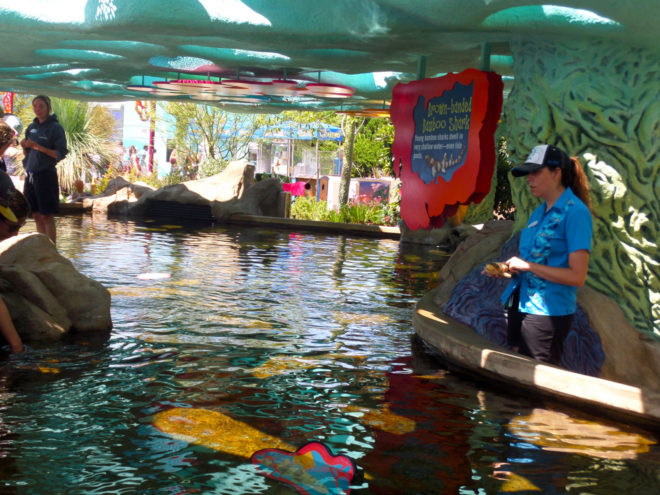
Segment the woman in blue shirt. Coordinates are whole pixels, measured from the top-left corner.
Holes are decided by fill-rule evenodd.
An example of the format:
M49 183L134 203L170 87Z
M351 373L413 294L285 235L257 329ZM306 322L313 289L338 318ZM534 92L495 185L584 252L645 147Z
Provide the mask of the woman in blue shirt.
M502 298L508 305L508 345L523 354L544 362L559 364L564 340L569 331L576 308L577 288L584 284L587 275L592 235L592 218L589 208L589 189L587 179L577 158L571 157L557 147L549 145L539 145L534 148L524 164L513 169L512 174L516 177L525 176L533 195L545 201L531 215L526 228L522 231L519 246L519 256L511 258L505 262L509 271L514 277Z

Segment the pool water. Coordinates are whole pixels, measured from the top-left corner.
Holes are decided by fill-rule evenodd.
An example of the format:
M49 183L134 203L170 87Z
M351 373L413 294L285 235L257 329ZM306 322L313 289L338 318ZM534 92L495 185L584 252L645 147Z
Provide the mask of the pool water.
M434 287L438 271L449 256L440 250L387 240L272 230L126 222L85 215L58 218L58 249L83 273L101 282L112 294L113 331L101 335L77 334L55 344L34 344L19 358L0 350L0 494L296 494L296 489L263 476L249 460L253 452L267 447L294 450L312 440L324 443L334 454L349 455L360 469L349 490L356 494L454 494L529 493L660 494L660 452L655 434L621 424L606 422L546 401L475 382L449 371L415 339L411 321L415 301Z

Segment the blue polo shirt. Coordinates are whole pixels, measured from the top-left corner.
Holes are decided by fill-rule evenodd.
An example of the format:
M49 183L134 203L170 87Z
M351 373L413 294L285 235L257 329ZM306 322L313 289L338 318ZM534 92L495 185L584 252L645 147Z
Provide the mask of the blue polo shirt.
M569 267L569 253L585 249L590 251L593 227L591 214L588 208L573 192L569 187L564 192L546 213L546 202L532 212L526 228L522 230L519 246L520 257L529 262L536 237L542 233L555 212L560 213L565 210L557 226L551 230L549 257L542 264L555 267ZM519 274L520 286L520 297L519 312L539 315L562 316L575 313L576 307L577 287L554 283L536 276L529 271Z

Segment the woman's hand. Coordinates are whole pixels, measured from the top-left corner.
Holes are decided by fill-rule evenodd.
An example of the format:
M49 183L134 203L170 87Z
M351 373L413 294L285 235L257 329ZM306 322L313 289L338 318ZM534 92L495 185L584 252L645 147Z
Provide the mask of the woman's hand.
M511 278L511 274L506 264L502 262L492 262L486 264L483 269L482 273L490 277L497 278Z
M37 143L27 138L25 138L20 142L21 146L25 149L37 149L38 145Z
M590 253L586 250L580 250L569 253L569 267L555 267L529 262L517 257L513 257L506 261L510 273L531 272L539 277L554 283L578 287L584 284L587 275Z
M530 263L518 257L513 257L508 260L505 263L511 273L517 273L524 272L532 270L531 269Z

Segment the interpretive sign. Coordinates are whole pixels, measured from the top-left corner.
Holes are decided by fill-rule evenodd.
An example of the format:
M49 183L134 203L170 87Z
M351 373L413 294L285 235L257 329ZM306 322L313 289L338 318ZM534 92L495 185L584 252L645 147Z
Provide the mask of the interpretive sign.
M495 162L495 145L494 134L502 107L502 78L494 73L469 69L460 73L397 85L394 89L390 113L395 129L393 152L395 159L395 174L401 178L401 216L410 229L440 227L448 217L453 216L460 205L480 202L489 191Z

